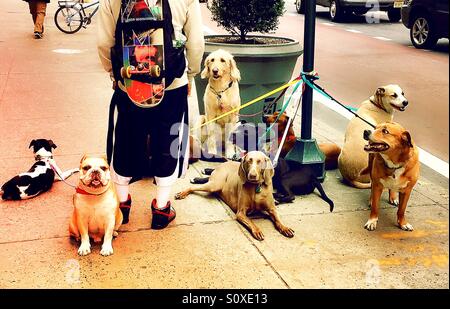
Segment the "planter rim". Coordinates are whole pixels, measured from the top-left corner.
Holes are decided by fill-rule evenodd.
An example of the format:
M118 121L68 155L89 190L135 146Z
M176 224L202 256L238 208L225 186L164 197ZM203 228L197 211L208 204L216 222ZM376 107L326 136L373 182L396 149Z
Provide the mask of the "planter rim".
M225 35L205 35L205 40L207 44L212 45L229 45L234 46L255 47L271 47L278 46L295 45L299 44L299 41L290 38L278 36L274 36L254 35L248 35L247 38L263 38L280 39L288 41L290 41L286 43L274 44L248 44L232 43L228 43L220 42L222 43L213 42L209 42L208 43L207 38L236 38L236 36L234 35L227 35L223 34Z
M208 42L207 38L228 37L235 37L237 36L223 34L225 35L205 35L206 53L210 52L221 47L228 50L232 55L239 57L249 57L253 58L274 57L300 56L302 54L303 50L298 40L277 36L249 35L248 38L271 38L287 40L287 43L273 44L246 44L224 43Z

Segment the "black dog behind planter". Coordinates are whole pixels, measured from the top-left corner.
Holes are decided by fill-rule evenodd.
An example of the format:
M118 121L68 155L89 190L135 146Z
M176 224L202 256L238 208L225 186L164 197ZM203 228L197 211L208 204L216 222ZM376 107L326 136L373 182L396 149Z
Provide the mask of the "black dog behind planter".
M334 208L334 203L326 194L320 182L318 181L313 168L308 165L302 165L295 161L287 160L280 158L275 169L275 174L273 178L273 185L277 192L273 194L275 199L279 204L293 202L295 199L295 195L307 195L312 193L317 188L322 199L330 205L330 212L332 212Z

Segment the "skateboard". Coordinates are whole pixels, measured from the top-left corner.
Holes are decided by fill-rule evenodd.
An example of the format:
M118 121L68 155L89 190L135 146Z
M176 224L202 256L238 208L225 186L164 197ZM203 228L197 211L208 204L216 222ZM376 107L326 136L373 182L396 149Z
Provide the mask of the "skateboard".
M141 107L153 107L159 104L163 98L165 86L165 80L163 76L164 68L164 36L162 24L163 18L162 6L157 5L157 0L127 0L122 2L121 15L123 28L122 32L123 60L123 66L120 71L129 98L137 105Z

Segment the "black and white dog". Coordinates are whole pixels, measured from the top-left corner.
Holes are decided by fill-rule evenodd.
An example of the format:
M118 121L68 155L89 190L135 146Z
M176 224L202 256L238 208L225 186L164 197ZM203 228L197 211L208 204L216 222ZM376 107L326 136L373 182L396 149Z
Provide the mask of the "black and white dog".
M64 180L80 170L76 169L73 169L63 172L59 169L53 158L52 150L57 147L52 140L40 139L31 141L29 148L33 147L34 156L36 161L28 172L22 173L14 177L3 185L0 190L0 195L3 200L20 200L32 198L40 194L49 190L52 186L55 180Z

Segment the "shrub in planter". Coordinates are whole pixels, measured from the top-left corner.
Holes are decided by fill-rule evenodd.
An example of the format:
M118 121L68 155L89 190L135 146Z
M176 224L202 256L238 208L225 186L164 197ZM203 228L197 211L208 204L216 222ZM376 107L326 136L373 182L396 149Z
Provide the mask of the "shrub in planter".
M212 0L210 8L213 18L216 22L230 33L238 37L241 43L249 43L254 41L247 39L247 34L253 32L268 33L277 29L279 24L279 18L285 13L285 4L284 0Z
M247 102L282 85L290 80L298 58L302 52L299 42L291 39L264 35L260 35L260 33L266 34L277 29L280 17L284 14L285 0L210 0L209 7L212 13L212 19L220 26L232 34L230 35L214 35L205 37L206 43L205 58L212 52L218 49L224 49L233 54L241 72L242 79L240 83L240 89L242 104ZM243 118L250 122L258 123L262 122L262 114L273 113L278 107L273 103L277 94L242 110L242 114L255 114L255 116ZM200 112L204 112L203 96L207 81L196 77L197 92Z

